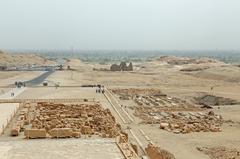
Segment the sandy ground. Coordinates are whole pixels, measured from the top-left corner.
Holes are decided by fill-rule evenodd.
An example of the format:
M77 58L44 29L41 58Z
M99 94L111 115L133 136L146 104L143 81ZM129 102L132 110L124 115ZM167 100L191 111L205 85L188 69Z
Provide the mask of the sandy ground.
M0 106L0 133L4 132L3 131L3 128L7 126L8 122L10 121L17 109L18 109L19 105L18 103L1 103ZM4 93L0 95L0 99L13 99L20 94L26 90L28 88L12 88L14 89L9 89L9 91ZM13 91L15 95L13 96L11 96L11 94Z
M95 89L75 87L84 84L102 84L109 88L130 88L134 87L141 88L157 88L170 95L187 99L194 96L200 92L205 92L211 94L240 100L240 80L240 69L229 65L223 66L215 65L209 69L198 72L183 72L179 69L189 66L172 66L159 63L155 61L139 64L135 64L134 71L132 72L115 72L93 71L93 67L103 67L107 68L109 66L103 66L96 64L87 64L77 60L72 60L67 63L75 70L71 71L58 71L49 76L47 80L53 83L60 83L60 87L61 88L47 87L28 88L16 98L43 98L47 99L52 98L94 98L102 103L105 107L110 109L118 122L122 124L124 129L129 126L135 131L137 136L144 146L148 143L140 133L139 135L139 129L142 129L151 140L159 146L168 150L175 155L177 159L184 159L188 158L201 159L208 159L209 157L197 150L196 147L207 146L205 147L223 146L240 149L240 124L224 124L222 127L222 132L215 133L211 132L184 134L175 134L161 130L160 130L158 125L144 125L138 123L139 119L131 114L131 110L127 109L131 116L134 118L135 122L131 124L124 124L121 120L119 116L103 95L97 94L95 93ZM240 122L240 105L234 106L221 106L220 109L215 108L214 112L222 115L225 120L231 119L235 122ZM5 82L9 79L13 81L19 76L23 76L28 79L33 76L27 72L23 74L14 76L9 76L5 79L0 80L0 85L6 85L11 82ZM124 102L121 104L129 106L134 105L134 102L130 101L128 102ZM56 143L54 140L51 147L53 152L58 152L57 149L53 148ZM11 147L12 142L6 143L4 148L8 150L9 146ZM66 144L65 147L71 146L75 148L75 146L71 144ZM20 145L26 141L18 141ZM59 143L63 142L66 140L59 140ZM131 141L135 139L130 136ZM83 152L79 152L79 157ZM72 86L70 87L61 87L62 86ZM44 147L45 144L39 144ZM213 86L213 90L209 89ZM95 151L93 146L93 151Z
M16 111L19 106L19 104L7 103L3 103L5 104L0 104L0 135L3 131L3 127L4 127L8 124L8 120L9 122L12 116L13 116L15 111Z
M20 95L22 93L28 89L25 87L21 87L23 88L15 88L11 89L4 93L0 96L0 99L13 99ZM14 95L13 96L10 94L14 93Z
M18 159L22 158L27 159L67 159L65 158L74 159L91 159L95 158L100 159L122 159L124 158L121 153L116 144L112 140L100 139L89 140L77 139L67 139L57 140L51 139L49 140L34 140L26 141L28 140L20 141L0 141L0 149L1 149L0 153L1 159Z
M17 81L27 81L32 79L38 76L43 73L45 72L43 71L11 71L7 72L5 71L1 72L0 70L0 86L5 86L12 85Z
M0 83L0 85L4 86L8 86L10 84L14 84L14 81L24 81L29 80L43 73L44 72L38 71L40 72L15 72L11 71L9 72L0 72L1 76ZM3 127L7 127L6 126L16 110L19 106L19 104L17 103L4 103L0 104L0 133L2 133L3 129ZM0 99L13 99L15 98L22 93L28 89L26 88L1 88ZM12 93L14 93L14 96L11 96Z
M214 147L225 146L229 148L235 148L240 149L240 140L239 136L240 132L240 127L239 125L235 127L231 127L224 125L222 128L223 131L218 133L201 132L197 133L185 134L175 134L168 132L159 129L159 125L141 125L140 127L144 130L147 135L151 138L153 142L158 144L158 145L174 154L177 159L184 159L188 158L201 159L208 159L208 156L205 155L200 152L195 148L200 147Z
M68 87L61 87L57 88L53 87L41 87L39 88L29 88L23 93L16 97L18 99L57 99L62 98L73 99L80 98L84 99L85 98L90 99L97 98L97 94L95 92L95 88L88 88L74 87L76 88Z

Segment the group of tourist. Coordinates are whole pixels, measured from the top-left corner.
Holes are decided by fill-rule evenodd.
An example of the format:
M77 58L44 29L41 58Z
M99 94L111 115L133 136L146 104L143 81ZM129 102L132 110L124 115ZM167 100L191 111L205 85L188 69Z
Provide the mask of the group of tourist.
M100 93L104 94L105 92L104 86L98 85L97 90L96 88L96 93Z

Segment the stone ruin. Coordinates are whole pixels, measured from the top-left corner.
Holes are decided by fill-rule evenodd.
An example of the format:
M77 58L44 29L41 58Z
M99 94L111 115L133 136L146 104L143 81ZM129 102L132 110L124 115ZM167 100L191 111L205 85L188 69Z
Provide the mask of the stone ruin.
M148 155L150 159L175 159L174 155L167 151L168 150L161 149L161 148L156 146L152 144L149 144L145 149L145 150Z
M115 64L113 64L112 66L111 64L110 70L113 71L121 71L121 69L119 65Z
M216 114L212 111L208 112L204 112L205 109L198 107L178 98L163 96L158 97L154 96L148 96L144 95L134 99L138 106L135 107L135 111L134 115L142 119L142 123L149 124L160 124L160 128L167 131L175 133L181 133L186 134L184 133L199 132L220 132L221 130L220 128L224 121L221 116Z
M209 112L205 109L188 101L181 98L175 97L171 97L163 93L157 89L137 89L132 88L128 89L116 89L110 90L114 93L118 95L120 100L133 100L137 106L133 107L134 111L133 115L137 116L141 119L141 123L148 124L159 124L161 129L171 132L176 133L180 133L184 134L194 132L220 132L221 130L220 128L224 121L221 116L216 114L212 111Z
M19 136L20 131L24 131L25 138L44 138L48 137L55 138L66 138L73 137L78 138L82 135L91 136L93 135L105 138L113 138L119 135L121 129L121 125L117 124L115 119L112 115L109 109L104 109L98 104L69 104L71 105L49 103L41 102L43 103L38 103L36 107L34 107L33 111L29 111L30 106L26 106L22 111L18 121L13 127L11 132L12 136Z
M118 137L116 139L116 143L125 157L127 159L136 159L140 158L138 156L138 146L133 144L129 142L128 134L122 131Z
M119 97L119 99L133 99L141 95L143 95L147 94L152 95L165 96L160 90L152 88L141 89L137 88L130 88L124 89L114 88L116 89L111 89L111 90L113 93L118 95Z
M166 131L176 133L176 134L181 133L183 134L195 132L220 132L222 128L220 128L224 121L220 115L216 115L213 111L208 112L190 111L174 111L166 110L168 111L153 109L148 107L144 107L140 106L140 107L135 109L135 111L134 115L139 117L142 121L141 123L148 124L158 124L160 125L160 129L162 129Z
M111 71L133 71L133 66L131 61L128 66L127 66L126 62L121 62L120 65L115 64L111 65L110 70Z
M220 115L216 115L212 112L214 111L211 111L207 113L197 112L190 112L186 113L182 112L174 113L167 113L169 114L161 119L160 120L160 129L175 133L182 133L184 134L194 132L220 132L221 130L220 128L223 123L222 117Z
M29 104L26 104L22 106L24 107L20 110L20 113L16 121L13 125L11 131L11 136L18 136L20 132L24 129L24 125L28 125L29 123L29 117L28 113L29 113L30 106Z

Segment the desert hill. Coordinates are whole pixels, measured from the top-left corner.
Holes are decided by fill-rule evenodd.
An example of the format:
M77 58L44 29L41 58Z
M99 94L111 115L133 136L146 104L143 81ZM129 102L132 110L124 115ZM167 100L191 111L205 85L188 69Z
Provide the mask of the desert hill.
M35 54L29 53L18 53L16 54L5 52L1 50L0 51L0 66L20 66L33 65L42 66L51 65L55 64L55 62L50 60L46 58Z

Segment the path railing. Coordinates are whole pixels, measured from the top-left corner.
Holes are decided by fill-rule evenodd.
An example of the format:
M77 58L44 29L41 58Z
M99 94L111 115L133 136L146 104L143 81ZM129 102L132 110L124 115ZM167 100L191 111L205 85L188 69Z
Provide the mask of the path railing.
M60 98L62 99L0 99L0 103L34 103L41 102L56 103L64 103L79 102L95 102L95 98L76 98L64 99Z

